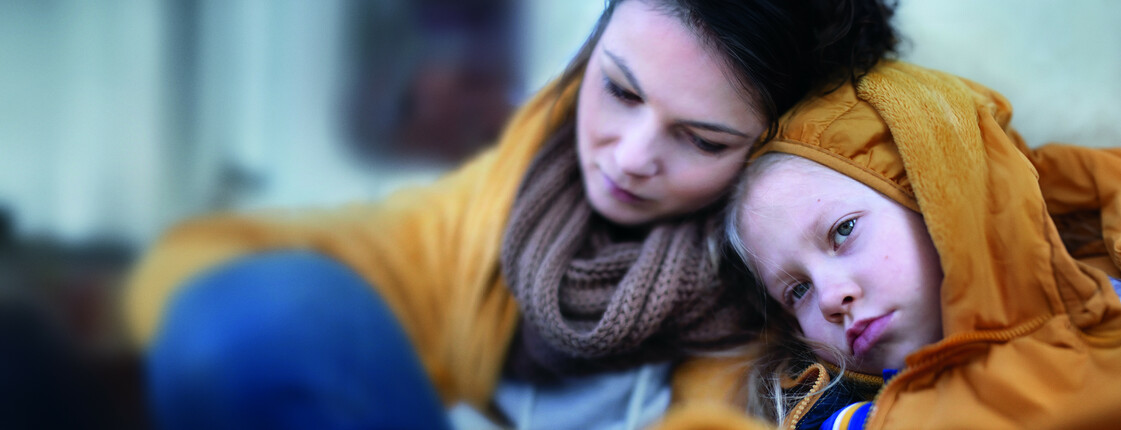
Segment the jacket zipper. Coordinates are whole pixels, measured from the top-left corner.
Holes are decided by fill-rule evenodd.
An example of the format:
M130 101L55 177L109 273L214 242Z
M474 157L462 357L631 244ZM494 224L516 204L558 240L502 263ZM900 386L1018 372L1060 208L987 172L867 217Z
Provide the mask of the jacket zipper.
M794 409L789 416L789 425L783 428L790 430L796 429L799 422L807 411L820 399L821 395L820 391L824 385L829 383L825 380L830 379L827 369L819 363L813 366L818 372L818 374L810 392L815 394L803 399L796 404Z

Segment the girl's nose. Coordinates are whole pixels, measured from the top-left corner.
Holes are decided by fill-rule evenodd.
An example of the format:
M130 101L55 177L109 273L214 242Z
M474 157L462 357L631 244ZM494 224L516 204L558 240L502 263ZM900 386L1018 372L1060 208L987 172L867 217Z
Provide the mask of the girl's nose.
M814 287L819 295L819 306L824 317L828 321L834 323L843 323L845 317L851 310L855 302L862 297L862 289L853 281L846 279L826 279L819 282L815 280Z

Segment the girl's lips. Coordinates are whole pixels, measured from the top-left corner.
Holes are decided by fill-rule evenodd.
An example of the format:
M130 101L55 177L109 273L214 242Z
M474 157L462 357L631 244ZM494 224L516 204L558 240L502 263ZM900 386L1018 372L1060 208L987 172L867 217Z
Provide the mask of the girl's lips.
M877 343L886 330L891 320L893 312L881 316L858 321L851 326L846 332L847 339L851 350L855 358L860 359Z
M603 176L606 187L611 195L616 199L624 203L631 204L636 204L645 201L646 199L632 193L620 187L605 174Z

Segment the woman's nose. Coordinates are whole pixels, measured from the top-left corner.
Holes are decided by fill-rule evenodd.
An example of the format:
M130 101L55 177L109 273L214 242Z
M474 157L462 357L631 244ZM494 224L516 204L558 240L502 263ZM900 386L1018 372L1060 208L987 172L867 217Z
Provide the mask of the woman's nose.
M815 281L814 285L819 295L819 306L824 317L827 321L835 323L843 323L845 317L852 309L855 302L862 297L862 289L853 281L846 279L827 279L819 282Z
M660 165L659 146L656 135L648 124L637 124L634 128L623 135L614 150L615 161L622 173L632 176L646 177L653 176L659 173Z

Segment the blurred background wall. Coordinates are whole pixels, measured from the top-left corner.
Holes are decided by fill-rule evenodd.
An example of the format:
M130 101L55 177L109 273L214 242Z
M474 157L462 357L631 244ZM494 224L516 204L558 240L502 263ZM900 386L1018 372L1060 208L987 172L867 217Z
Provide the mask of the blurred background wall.
M427 182L492 140L510 111L560 72L587 35L604 4L599 0L1 0L0 5L0 305L10 296L34 296L86 354L95 350L110 357L123 350L113 308L124 268L160 231L176 220L202 212L285 206L324 206L378 198L404 185ZM1031 145L1055 140L1095 146L1121 146L1121 2L1110 0L901 0L896 21L905 40L902 58L971 78L1004 93L1017 109L1013 121ZM134 369L125 367L113 381L135 381Z
M509 110L558 73L586 35L603 4L597 0L440 0L314 1L212 0L140 1L0 1L0 204L17 238L51 238L67 243L113 241L136 247L148 242L171 221L202 211L284 205L327 205L380 196L404 183L428 180L493 137ZM1060 140L1092 145L1115 145L1121 134L1121 26L1121 3L1109 0L1050 1L1046 0L902 0L896 20L910 44L904 46L904 59L967 76L1002 91L1016 106L1015 123L1033 143Z

